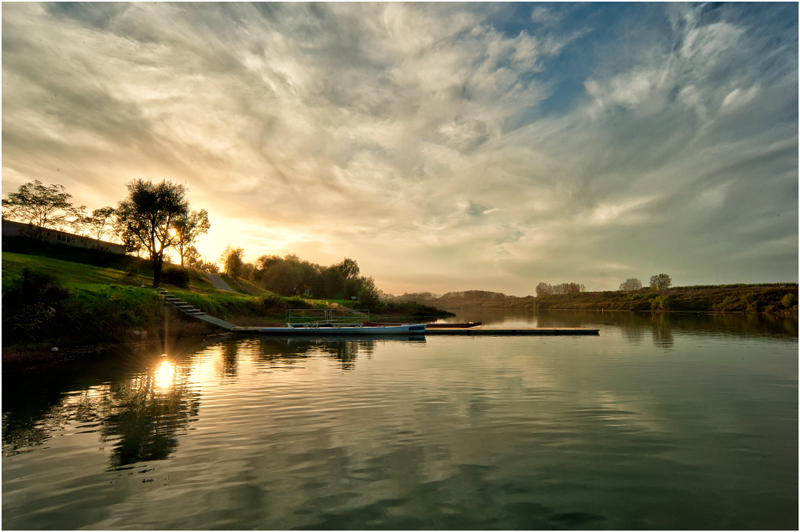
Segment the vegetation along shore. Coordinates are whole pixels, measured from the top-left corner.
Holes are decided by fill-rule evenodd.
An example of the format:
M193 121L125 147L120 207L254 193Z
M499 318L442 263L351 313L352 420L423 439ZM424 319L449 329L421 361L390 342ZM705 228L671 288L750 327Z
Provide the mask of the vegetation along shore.
M427 293L404 294L397 299L404 301L412 301L445 309L470 308L501 309L568 310L680 312L713 312L747 314L765 314L787 316L798 316L798 286L795 282L774 284L748 284L672 287L660 290L653 288L642 288L632 291L601 291L597 292L577 291L564 293L519 297L493 292L475 290L459 292L450 292L440 296Z
M85 351L90 347L163 341L168 335L173 341L189 337L219 334L220 330L186 316L168 306L152 287L152 266L149 261L128 255L113 255L99 250L83 249L33 241L20 237L4 237L2 260L3 324L3 360L30 359L31 353L50 352L54 346L60 348L52 356L62 356L66 349ZM219 276L236 291L215 290L204 272L167 264L162 272L161 287L211 315L242 326L282 324L287 308L361 308L358 300L315 299L298 296L280 296L244 279L235 279L222 272ZM452 314L431 307L409 302L388 302L377 309L374 319L432 321Z
M430 321L454 315L447 308L487 308L508 309L755 313L796 316L798 312L798 284L782 284L672 287L669 274L652 275L648 289L637 279L627 279L618 291L588 292L582 283L538 284L535 296L518 297L483 291L451 292L438 297L428 293L393 296L380 291L372 278L362 274L356 261L350 258L326 267L291 256L262 255L253 263L244 263L245 250L228 244L217 263L200 258L194 244L211 226L206 210L191 210L183 185L136 180L128 184L128 196L113 207L96 208L90 216L84 206L74 207L63 186L29 182L3 200L2 300L3 361L30 352L60 353L62 349L154 342L220 333L217 328L191 319L168 306L154 288L161 287L209 315L242 326L281 325L287 308L349 308L370 310L372 321ZM231 290L216 289L207 276L219 274ZM176 252L180 265L171 263L171 253Z

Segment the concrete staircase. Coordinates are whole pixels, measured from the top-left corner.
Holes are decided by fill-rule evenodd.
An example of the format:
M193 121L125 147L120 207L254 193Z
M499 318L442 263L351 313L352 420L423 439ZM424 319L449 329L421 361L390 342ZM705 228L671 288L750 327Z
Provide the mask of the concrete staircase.
M209 323L227 330L232 331L239 329L239 327L235 325L207 314L186 302L172 295L163 288L159 287L155 289L165 300L170 305L174 308L196 319Z

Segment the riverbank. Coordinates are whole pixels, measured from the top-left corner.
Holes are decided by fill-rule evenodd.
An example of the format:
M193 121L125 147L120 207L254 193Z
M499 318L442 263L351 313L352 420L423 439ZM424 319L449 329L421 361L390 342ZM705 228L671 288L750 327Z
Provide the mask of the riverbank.
M582 292L569 294L516 297L494 292L478 291L451 292L439 297L424 297L415 300L425 304L447 309L471 308L535 310L650 311L659 312L688 312L746 314L762 314L780 316L798 316L798 285L794 283L773 284L700 286L676 287L660 291L645 289L629 292L612 291L598 292Z
M192 319L168 306L152 287L148 264L139 259L102 265L88 264L39 255L3 252L3 362L11 364L33 360L65 358L65 353L79 355L99 347L165 342L220 334L220 329ZM358 307L358 301L313 300L300 297L282 297L242 280L223 279L239 292L216 290L202 272L166 267L162 287L212 316L243 326L283 324L286 310L292 308L319 308ZM452 315L448 312L410 302L391 306L389 314L373 315L373 319L396 320L404 317L417 321L431 321Z

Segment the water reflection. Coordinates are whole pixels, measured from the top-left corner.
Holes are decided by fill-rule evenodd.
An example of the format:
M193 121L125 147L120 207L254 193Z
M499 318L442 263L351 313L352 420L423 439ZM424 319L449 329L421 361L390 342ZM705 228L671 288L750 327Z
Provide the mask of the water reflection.
M166 359L147 356L133 367L117 360L116 368L102 361L94 368L101 376L106 369L105 378L83 374L87 367L80 363L50 370L16 374L11 378L4 373L3 408L3 453L7 455L29 452L42 445L56 433L72 426L77 432L97 433L100 443L111 448L109 469L115 469L143 461L167 459L178 445L178 435L185 431L190 420L197 417L200 396L187 385L187 368Z
M238 344L233 337L222 344L223 351L222 356L223 360L222 369L222 376L228 378L236 378L238 371L237 365L238 363Z
M157 392L166 393L173 385L174 374L175 372L173 364L166 360L164 360L157 368L155 371L155 387Z
M651 318L652 326L652 334L653 344L657 347L669 350L674 346L674 338L672 330L672 325L665 315L659 315Z
M425 344L424 337L387 337L379 339L349 338L245 338L230 336L213 345L201 344L172 360L150 354L138 359L128 352L116 360L73 364L66 367L44 369L31 373L22 372L9 379L4 373L2 428L3 454L11 455L32 451L72 423L89 432L98 432L100 442L111 446L110 468L115 469L143 461L168 459L178 446L178 438L197 417L201 402L200 384L207 376L199 375L211 369L223 380L234 380L238 378L240 353L254 354L258 364L269 368L291 367L310 357L321 355L336 361L342 370L354 370L359 354L371 359L377 344L400 341ZM199 352L216 352L218 362L208 365L188 363Z
M485 309L446 309L456 313L456 317L440 321L447 322L481 322L486 326L555 327L581 327L596 328L617 330L632 344L639 345L649 336L654 346L668 350L674 348L675 334L685 334L709 336L754 337L796 339L798 335L798 317L753 315L628 312L503 310Z
M797 341L731 341L720 334L706 342L680 342L687 329L671 315L589 317L576 313L568 318L585 326L594 320L605 324L600 340L577 338L289 338L229 337L162 359L157 355L120 362L120 352L90 363L65 364L52 371L3 373L4 528L133 528L188 529L391 528L531 529L536 528L794 528L797 514ZM627 356L656 351L651 344L675 351L668 357ZM627 342L642 342L642 349L626 350ZM543 327L547 316L531 315Z
M420 344L425 344L425 336L388 336L377 338L339 336L337 337L314 337L262 338L258 341L259 360L266 362L271 366L290 365L319 353L338 361L344 371L354 369L358 355L363 353L369 360L374 353L376 345L381 345L387 342L404 342Z
M178 446L178 435L186 431L190 419L197 417L199 406L199 396L186 386L186 367L177 370L173 364L164 361L153 369L123 382L115 383L103 399L107 406L107 413L103 420L100 432L102 442L112 444L110 469L115 469L139 462L167 459Z

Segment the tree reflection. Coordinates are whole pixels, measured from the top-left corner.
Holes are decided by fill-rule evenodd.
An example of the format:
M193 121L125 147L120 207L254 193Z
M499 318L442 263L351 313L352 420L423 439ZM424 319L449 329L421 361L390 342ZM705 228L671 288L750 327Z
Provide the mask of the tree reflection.
M187 370L170 365L174 373L172 384L165 387L162 378L163 366L157 366L146 372L112 386L108 396L111 406L109 414L104 418L101 431L101 441L114 442L111 458L111 469L143 461L166 460L178 445L177 436L186 429L190 420L198 415L199 407L199 395L190 392L186 382Z
M376 343L397 341L425 343L425 336L399 336L390 335L378 338L367 338L350 336L340 337L293 337L271 338L267 337L259 339L257 355L260 362L266 363L272 368L282 366L291 366L318 353L322 354L339 362L343 370L350 370L355 368L355 363L359 354L363 354L371 358L375 350Z
M674 345L674 338L672 332L672 327L669 319L663 315L659 315L652 320L652 330L653 342L655 346L665 349L672 349Z
M223 376L231 378L236 377L237 373L238 355L238 342L228 340L222 346L222 360L223 364L222 368Z
M79 430L97 431L101 441L113 445L109 466L113 469L140 461L167 459L178 445L177 436L186 429L190 420L196 417L199 409L199 398L188 386L188 367L175 365L149 355L135 355L122 351L104 359L61 365L32 372L4 373L2 438L4 455L30 451L32 447L43 444L56 433L72 424ZM142 367L150 360L149 367Z
M70 364L61 364L38 368L34 371L20 370L4 370L2 392L3 407L2 436L4 453L24 452L32 446L40 445L50 438L53 433L71 422L86 423L96 422L105 412L104 392L108 387L105 383L123 378L130 371L131 355L128 351L116 352L113 363L102 360L97 361L87 357Z
M354 369L356 359L360 350L368 351L371 354L374 350L373 341L368 340L354 341L320 340L317 343L317 349L328 356L339 361L343 370L350 370Z
M274 367L286 365L293 365L302 360L308 358L308 352L312 346L307 342L299 341L289 338L273 338L275 339L262 338L258 344L258 360L263 363L267 363L270 367Z
M50 405L39 417L26 417L18 411L8 410L3 413L3 425L2 429L3 437L4 453L13 454L17 452L24 452L35 446L42 445L51 437L52 433L63 428L70 422L89 424L101 419L108 410L108 404L103 387L99 387L70 394L55 404ZM9 407L7 401L3 407Z

